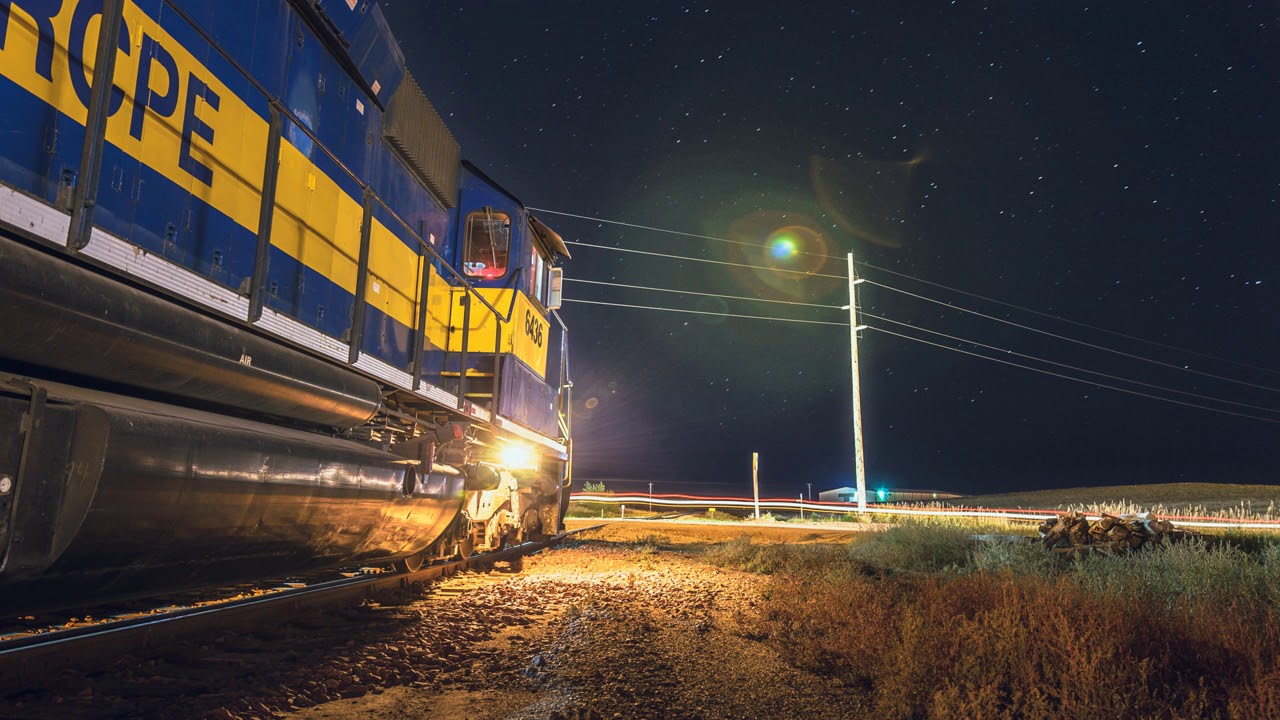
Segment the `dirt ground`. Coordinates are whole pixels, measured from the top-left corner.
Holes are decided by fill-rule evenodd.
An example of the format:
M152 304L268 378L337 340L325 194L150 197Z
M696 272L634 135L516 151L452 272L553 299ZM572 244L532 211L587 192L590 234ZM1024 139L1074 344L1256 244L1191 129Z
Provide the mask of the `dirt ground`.
M296 718L300 720L494 718L553 720L612 718L855 718L867 716L855 693L835 687L825 678L788 666L754 627L767 578L719 568L700 559L700 549L749 534L754 542L848 542L851 534L815 526L614 522L525 560L522 572L500 566L492 572L465 573L430 586L393 592L346 610L305 611L284 625L250 632L233 630L166 649L160 657L122 659L91 672L64 672L50 688L0 699L0 719L163 718Z
M616 522L526 562L525 571L479 590L497 603L515 598L547 610L524 624L507 624L485 638L461 647L463 676L440 688L397 687L375 694L321 704L287 715L302 720L346 720L358 718L509 718L513 719L662 718L849 718L867 715L854 695L834 687L824 678L789 667L752 629L764 578L710 566L695 558L698 548L750 534L754 542L848 542L849 533L805 527Z

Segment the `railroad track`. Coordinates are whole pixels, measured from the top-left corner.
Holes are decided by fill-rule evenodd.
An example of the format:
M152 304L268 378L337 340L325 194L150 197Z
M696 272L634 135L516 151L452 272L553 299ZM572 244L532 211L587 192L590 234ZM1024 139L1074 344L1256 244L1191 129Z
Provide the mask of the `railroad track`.
M553 537L463 559L424 567L414 572L361 574L304 586L282 588L272 593L186 607L169 607L25 633L15 634L0 638L0 695L45 686L55 681L59 670L99 666L123 654L141 657L162 652L166 646L232 627L259 625L287 618L302 609L350 604L379 592L435 581L469 569L491 569L496 563L508 563L517 571L525 557L557 544L570 536L599 526L571 530Z

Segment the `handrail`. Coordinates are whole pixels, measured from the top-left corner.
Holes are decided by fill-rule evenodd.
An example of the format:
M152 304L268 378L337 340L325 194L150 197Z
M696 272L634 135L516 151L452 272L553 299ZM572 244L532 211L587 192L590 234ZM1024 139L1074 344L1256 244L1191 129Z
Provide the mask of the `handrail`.
M101 19L94 71L94 80L87 107L88 111L76 182L72 190L67 246L72 251L83 250L90 242L104 150L107 121L110 114L110 101L114 93L114 82L118 43L117 39L123 27L123 0L108 0L101 7Z
M557 310L553 310L548 314L555 319L561 330L560 369L560 392L557 401L557 423L567 442L572 442L572 381L570 375L570 370L568 350L568 328Z
M367 228L371 225L373 209L371 201L379 206L403 228L431 258L447 271L454 281L450 287L462 287L467 298L464 308L463 331L459 378L458 409L464 409L465 403L467 346L469 339L471 300L476 299L500 322L496 323L494 388L492 408L496 413L498 391L497 384L497 367L500 362L501 323L509 323L514 309L514 299L505 314L486 299L471 282L440 254L437 249L405 221L403 217L386 203L373 187L357 176L332 152L310 128L305 125L286 107L280 107L292 123L306 135L317 148L362 188L365 200L362 224L362 236L367 238ZM356 331L363 323L356 321L355 315L367 311L360 303L361 298L357 296L353 319L350 365L358 359L360 338L355 337ZM425 285L431 263L424 263L420 282ZM518 269L508 285L514 285L522 269ZM415 367L415 385L420 382L421 372ZM419 350L418 366L423 361ZM362 251L368 243L362 242ZM421 333L421 327L416 332Z
M514 294L509 308L503 313L483 296L474 285L377 193L371 185L360 177L294 112L246 69L237 58L228 55L203 26L173 0L163 0L166 8L171 9L219 53L222 58L266 100L271 112L269 123L277 137L283 134L282 120L287 120L308 138L325 157L361 189L363 197L363 250L367 253L369 227L375 202L418 243L420 255L427 255L431 261L423 263L419 281L421 289L419 303L424 307L431 265L435 263L451 278L450 286L462 288L465 298L459 393L459 410L464 406L468 344L472 299L478 300L498 321L496 331L493 412L497 412L498 378L501 352L501 324L511 322L515 304ZM263 303L262 292L265 283L267 256L261 221L272 216L265 207L260 214L259 240L253 276L248 284L250 307L247 320L252 323L260 318ZM363 337L356 337L362 323L355 318L367 312L358 293L354 299L349 364L354 364L358 357ZM413 388L419 387L425 354L421 347L416 347L410 361L414 364ZM416 328L412 329L416 346L422 346L425 336L426 311L420 306ZM264 160L264 195L271 175L270 164L279 160L268 155ZM520 267L505 287L514 290L523 271ZM114 59L114 44L109 50L103 49ZM110 83L94 83L105 90ZM568 362L562 349L562 366ZM362 258L356 262L364 266L368 261ZM566 373L562 367L562 381Z
M425 241L395 210L388 206L376 192L347 166L342 160L321 141L317 134L283 103L279 103L277 107L290 122L310 139L317 148L364 190L370 191L373 199L424 247L457 280L473 294L497 317L502 317L501 313L481 296L474 292L474 287L451 265L440 254L430 243ZM172 9L185 20L212 46L218 49L219 54L260 93L271 103L277 99L237 61L226 54L208 33L183 9L170 0L166 0L166 6Z

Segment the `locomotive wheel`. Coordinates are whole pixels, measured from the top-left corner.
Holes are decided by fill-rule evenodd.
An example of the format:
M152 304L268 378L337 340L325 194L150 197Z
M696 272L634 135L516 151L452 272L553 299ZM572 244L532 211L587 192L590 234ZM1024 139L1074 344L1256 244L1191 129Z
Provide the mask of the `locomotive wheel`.
M463 560L470 558L474 551L474 543L472 537L468 536L456 544L455 549L455 556Z
M398 572L402 573L418 571L424 565L425 555L420 553L393 562L393 568Z
M546 535L542 531L541 515L537 508L529 508L524 513L521 520L521 527L518 534L517 542L538 541L545 539Z

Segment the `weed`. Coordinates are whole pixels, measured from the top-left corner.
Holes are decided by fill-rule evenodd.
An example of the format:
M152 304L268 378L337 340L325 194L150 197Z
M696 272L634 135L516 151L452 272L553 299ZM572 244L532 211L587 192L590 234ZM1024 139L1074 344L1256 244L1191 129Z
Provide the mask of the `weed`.
M1057 573L1062 565L1060 558L1046 551L1039 542L1033 542L1031 538L1023 539L1007 539L980 541L973 545L970 566L974 572L1007 575L1048 577Z
M1273 532L1263 532L1234 529L1230 529L1223 532L1218 536L1225 542L1251 555L1260 555L1276 548L1280 543L1280 538Z
M1253 485L1202 482L1079 488L1033 491L996 495L963 497L947 503L952 506L1054 509L1083 509L1090 512L1106 511L1114 514L1149 511L1159 515L1202 516L1257 519L1276 519L1280 514L1274 499L1280 495L1280 488L1273 485Z
M636 540L630 544L633 550L645 555L651 555L655 554L662 549L664 545L670 542L668 537L657 534L648 534Z
M786 573L773 578L770 599L763 612L764 632L793 663L866 690L879 718L944 717L1275 717L1280 708L1273 675L1280 649L1275 605L1240 596L1221 604L1167 608L1143 601L1140 592L1084 592L1068 577L1024 577L978 573L919 576L815 576Z
M1280 717L1280 543L1258 541L1244 549L1231 543L1204 541L1161 544L1123 555L1096 554L1069 559L1045 552L1038 542L974 540L971 527L915 523L861 536L847 545L753 545L747 536L711 548L707 557L715 563L773 575L762 596L760 636L770 640L790 662L864 691L878 718L946 717Z
M1197 541L1157 545L1139 552L1122 555L1096 555L1077 558L1069 576L1080 589L1097 595L1112 594L1127 594L1159 601L1166 606L1174 604L1212 605L1233 597L1248 597L1262 600L1273 599L1280 584L1280 551L1271 550L1254 557L1228 544Z
M785 546L764 546L754 545L747 534L736 539L715 545L707 550L705 556L711 563L724 567L731 567L753 573L771 574L785 566L782 556Z
M785 544L755 545L746 534L734 540L714 545L706 551L704 558L717 565L760 574L775 574L783 571L816 575L832 573L839 575L866 572L865 565L852 561L841 545L814 544L794 545Z
M852 559L866 562L878 567L915 571L931 571L962 567L968 563L972 541L970 531L957 526L913 523L902 525L869 535L866 540L848 545L849 554Z

